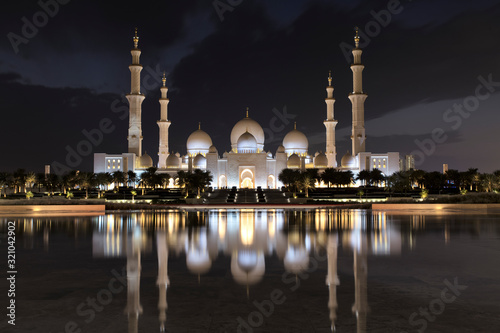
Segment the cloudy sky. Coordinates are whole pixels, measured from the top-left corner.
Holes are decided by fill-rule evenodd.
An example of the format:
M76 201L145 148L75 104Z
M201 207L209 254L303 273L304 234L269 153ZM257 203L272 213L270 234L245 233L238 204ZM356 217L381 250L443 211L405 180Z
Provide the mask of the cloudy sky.
M500 2L492 0L406 0L398 1L348 0L232 0L134 1L57 0L23 1L4 3L0 23L3 36L0 46L0 95L2 118L0 171L11 171L20 167L40 173L46 163L68 166L68 150L78 150L86 139L85 133L98 129L103 119L110 119L112 131L103 135L80 159L71 159L75 169L92 171L93 152L126 153L128 118L122 115L127 105L124 95L130 90L130 52L134 27L139 28L143 84L143 150L156 159L158 148L159 90L161 72L166 71L169 90L170 149L184 154L186 138L199 124L210 134L220 153L230 149L229 137L232 126L244 116L246 106L268 134L265 149L274 152L295 121L310 140L310 153L324 149L325 88L329 69L333 71L338 160L350 149L351 104L347 97L352 88L352 75L346 54L353 41L353 27L359 26L363 35L364 90L369 95L365 105L366 149L373 152L399 151L402 155L414 153L420 169L440 171L443 163L460 170L475 166L485 173L500 169L500 152L497 135L500 117Z

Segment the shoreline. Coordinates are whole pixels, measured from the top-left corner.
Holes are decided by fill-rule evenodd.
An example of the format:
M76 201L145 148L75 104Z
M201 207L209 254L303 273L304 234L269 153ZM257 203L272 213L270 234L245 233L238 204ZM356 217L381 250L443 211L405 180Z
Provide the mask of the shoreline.
M500 214L500 204L482 203L463 203L457 204L435 203L336 203L272 204L273 203L248 204L145 204L113 203L100 201L99 203L86 202L78 203L74 202L45 204L20 203L16 205L0 204L0 216L8 217L19 216L99 216L110 212L146 210L155 211L184 210L208 210L219 209L223 210L242 209L281 209L300 210L323 209L369 209L375 211L382 211L391 214L415 214L432 211L437 214L456 214L467 213Z

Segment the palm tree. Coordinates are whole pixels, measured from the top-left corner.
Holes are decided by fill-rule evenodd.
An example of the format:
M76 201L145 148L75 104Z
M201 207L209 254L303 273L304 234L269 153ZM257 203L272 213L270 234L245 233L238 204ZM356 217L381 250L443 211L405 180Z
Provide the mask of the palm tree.
M54 174L49 174L46 179L45 184L46 188L49 193L49 195L53 195L54 193L54 187L55 189L58 185L59 187L60 180L58 175Z
M24 192L23 187L25 186L26 182L26 173L24 169L17 169L13 174L13 179L14 193L23 192Z
M316 179L313 178L311 174L306 171L302 173L300 179L299 177L298 184L299 188L305 191L305 195L307 199L308 197L308 193L309 189L315 189L315 185Z
M348 186L354 183L354 175L352 171L343 171L339 172L339 184L341 185Z
M161 185L164 189L168 187L169 182L170 178L170 175L167 173L163 173L158 175L159 176Z
M127 172L127 182L128 184L132 184L132 187L135 188L136 186L137 179L137 175L134 171L130 170L128 171Z
M36 174L32 172L29 172L26 176L25 180L26 186L24 187L32 189L34 185L37 180Z
M363 182L364 186L371 185L371 175L370 171L366 170L363 170L358 173L357 179Z
M150 167L146 169L146 171L141 174L141 179L144 184L146 187L150 187L154 189L155 187L159 182L159 178L157 174L156 175L157 168L155 167Z
M380 169L374 168L370 173L370 177L371 183L373 183L377 185L378 186L380 186L381 182L382 182L385 180L385 176L383 174Z
M117 188L118 189L120 185L121 184L125 183L126 179L125 177L125 173L121 171L116 171L112 174L114 185L115 183L115 188Z
M389 175L388 180L387 178L388 186L392 191L393 192L402 192L406 193L408 191L412 189L412 185L413 185L410 175L411 171L401 171L393 173L390 177Z
M190 184L189 177L189 173L181 170L177 172L177 185L180 187L184 188L186 197L188 197L190 188L189 189Z
M480 175L480 182L482 189L486 191L487 192L492 192L498 185L498 181L497 177L493 174L486 174L486 173Z
M0 172L0 196L2 195L2 191L5 198L6 196L6 191L9 185L10 181L10 174L6 172Z
M97 183L97 178L95 174L91 172L80 172L78 176L78 182L80 187L85 188L86 194L85 199L88 199L88 193L89 187L94 187Z
M335 183L336 176L337 170L336 170L333 168L326 168L324 171L320 176L322 181L326 184L327 184L328 188L330 188L331 184Z
M201 194L201 189L203 189L207 187L212 182L213 178L209 170L205 171L199 169L195 169L190 178L191 178L192 187L197 189L197 198L200 198Z
M287 187L289 191L293 191L294 198L296 195L296 184L297 182L300 178L300 171L298 170L287 169L283 169L278 176L278 179Z
M415 182L420 189L424 188L425 184L425 179L427 172L423 170L414 169L410 169L410 175L409 173L411 184L412 188Z

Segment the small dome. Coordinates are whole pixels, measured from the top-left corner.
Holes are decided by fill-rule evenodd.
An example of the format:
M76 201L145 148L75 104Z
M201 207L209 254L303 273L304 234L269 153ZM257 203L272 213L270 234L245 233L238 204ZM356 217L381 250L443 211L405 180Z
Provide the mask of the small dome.
M209 153L217 153L217 150L215 146L213 145L211 145L209 149Z
M232 255L231 262L231 272L235 281L240 284L249 286L257 283L262 280L265 272L265 261L263 252L256 253L253 251L238 251L237 253Z
M287 252L284 259L284 264L286 271L296 274L306 270L309 264L309 256L305 248L300 248L290 247Z
M348 152L342 157L341 162L341 166L345 168L351 168L356 166L356 162L354 157Z
M179 168L181 165L180 158L174 154L172 153L167 157L166 162L167 169L168 168Z
M141 168L148 168L153 166L153 162L151 157L146 153L140 157L139 162Z
M212 262L207 251L203 251L198 249L194 249L189 251L186 257L186 264L189 271L195 274L205 274L210 270Z
M257 142L255 138L251 133L247 132L244 132L239 138L237 142L237 149L238 153L256 153L257 151Z
M236 123L231 132L230 138L231 140L231 149L237 149L238 140L243 133L247 132L253 135L257 143L257 148L262 151L264 146L265 135L263 130L259 123L252 119L248 117L248 113L247 116L241 120Z
M193 162L193 164L194 168L203 169L205 169L207 164L207 161L205 157L201 154L197 154L194 159Z
M212 141L209 135L204 131L200 129L195 131L188 137L186 146L187 146L188 153L192 154L197 153L207 153L212 145Z
M281 145L277 148L277 153L285 153L285 147Z
M299 156L296 154L292 154L288 159L287 163L287 167L290 168L299 168L301 164L301 160Z
M326 168L328 165L328 160L325 154L323 153L318 153L314 159L314 166L317 168Z
M283 145L287 153L306 153L308 148L308 140L306 136L301 132L296 129L294 129L285 136L283 140Z

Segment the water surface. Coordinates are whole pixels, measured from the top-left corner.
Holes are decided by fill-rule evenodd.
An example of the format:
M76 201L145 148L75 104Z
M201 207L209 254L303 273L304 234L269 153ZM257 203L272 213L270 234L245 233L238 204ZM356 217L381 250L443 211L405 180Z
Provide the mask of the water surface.
M157 213L139 212L108 214L100 217L12 218L1 220L1 230L5 236L8 220L15 220L17 237L16 328L1 320L1 332L311 332L400 332L500 332L500 234L499 215L441 215L434 212L400 215L362 210L214 210L210 211L173 211ZM6 238L1 238L2 253L7 253ZM1 255L0 263L6 268L6 255ZM3 294L8 285L1 284Z

